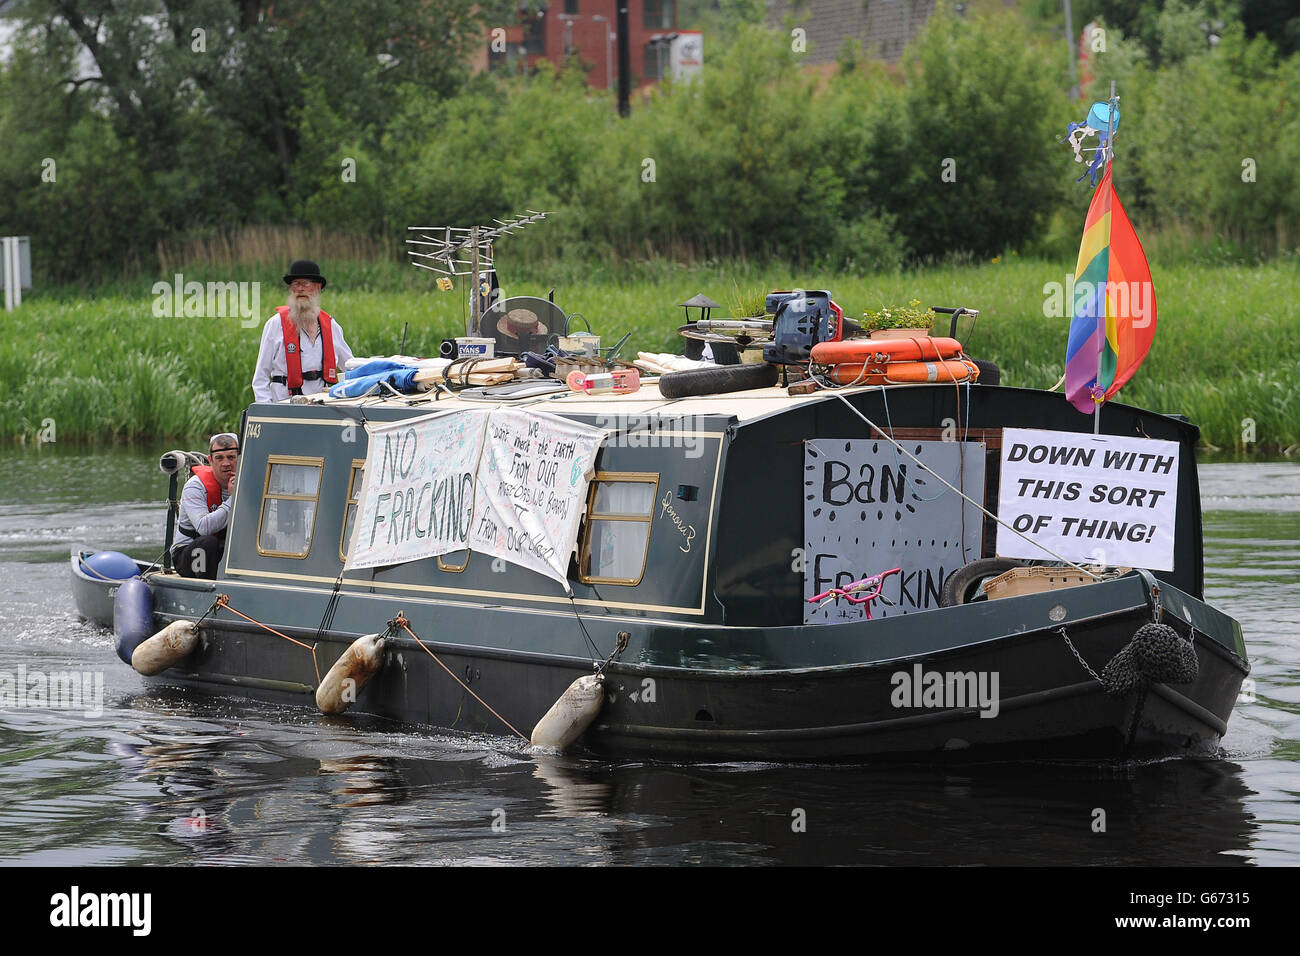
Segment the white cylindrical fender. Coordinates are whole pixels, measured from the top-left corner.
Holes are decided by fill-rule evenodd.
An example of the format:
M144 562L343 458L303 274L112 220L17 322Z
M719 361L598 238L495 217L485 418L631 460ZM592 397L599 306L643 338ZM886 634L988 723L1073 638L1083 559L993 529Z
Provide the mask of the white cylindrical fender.
M357 698L364 685L382 667L385 638L379 634L363 635L353 642L328 672L316 691L316 702L319 710L326 714L342 714Z
M141 674L147 676L155 675L173 666L193 652L197 643L198 635L195 623L190 621L175 621L137 646L131 656L131 666Z
M603 680L595 674L581 677L574 681L534 727L530 740L533 746L563 751L579 738L597 717L604 700Z

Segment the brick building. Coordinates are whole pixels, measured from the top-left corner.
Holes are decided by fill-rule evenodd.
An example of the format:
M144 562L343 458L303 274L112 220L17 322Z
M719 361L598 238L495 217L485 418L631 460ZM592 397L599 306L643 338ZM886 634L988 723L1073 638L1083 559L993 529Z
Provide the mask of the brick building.
M788 16L806 31L807 50L804 62L810 65L833 63L848 39L860 42L866 57L894 62L898 60L907 44L919 33L925 22L935 12L936 0L769 0L766 21L771 28L783 29Z
M490 33L476 65L491 70L524 68L532 70L542 58L561 65L574 51L590 69L587 76L589 86L614 88L617 83L617 0L551 0L543 5L520 9L517 22L504 26L504 35ZM677 21L676 0L628 0L630 55L630 71L634 86L656 81L666 69L669 54L662 38L675 32Z

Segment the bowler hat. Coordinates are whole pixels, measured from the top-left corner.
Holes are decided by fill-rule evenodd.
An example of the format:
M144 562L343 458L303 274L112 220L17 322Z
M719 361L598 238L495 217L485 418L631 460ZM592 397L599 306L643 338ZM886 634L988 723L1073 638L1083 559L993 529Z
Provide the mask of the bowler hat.
M287 274L283 276L283 280L286 284L290 284L296 279L307 279L319 283L324 288L327 280L319 272L319 267L314 261L306 260L298 260L292 264Z

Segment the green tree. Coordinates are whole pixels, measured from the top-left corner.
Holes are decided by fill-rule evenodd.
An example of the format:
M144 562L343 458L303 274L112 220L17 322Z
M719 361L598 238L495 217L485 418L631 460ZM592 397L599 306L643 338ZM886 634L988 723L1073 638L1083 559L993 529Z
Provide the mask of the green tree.
M881 168L890 189L881 191L915 255L931 258L958 250L989 254L1023 244L1036 235L1061 196L1063 185L1057 141L1072 111L1064 95L1064 71L1037 50L1014 15L968 20L938 13L929 20L922 35L906 56L907 83L899 103L898 137L879 143Z

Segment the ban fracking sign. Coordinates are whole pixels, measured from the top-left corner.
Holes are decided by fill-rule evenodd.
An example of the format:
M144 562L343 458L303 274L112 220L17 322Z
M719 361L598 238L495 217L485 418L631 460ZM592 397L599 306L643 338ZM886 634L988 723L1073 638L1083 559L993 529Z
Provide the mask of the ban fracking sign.
M1040 430L1006 428L1003 433L998 515L1019 534L999 524L997 540L998 556L1056 561L1058 556L1071 561L1173 571L1174 527L1177 499L1179 444L1171 441Z
M396 564L465 549L474 501L474 485L487 418L484 414L461 412L383 424L367 424L370 441L346 569L375 567Z
M944 578L981 554L985 474L984 444L971 442L918 441L905 443L906 458L890 442L856 439L819 439L804 442L804 598L810 598L825 591L897 567L901 572L887 578L882 595L886 600L874 607L873 618L894 616L940 606ZM803 602L804 624L840 623L866 619L866 607L841 600L814 604ZM973 501L968 501L939 481L940 477Z

